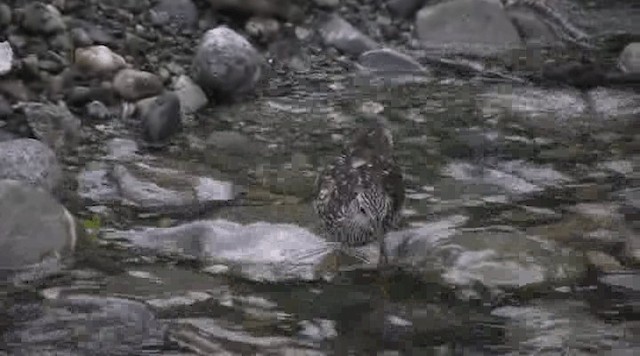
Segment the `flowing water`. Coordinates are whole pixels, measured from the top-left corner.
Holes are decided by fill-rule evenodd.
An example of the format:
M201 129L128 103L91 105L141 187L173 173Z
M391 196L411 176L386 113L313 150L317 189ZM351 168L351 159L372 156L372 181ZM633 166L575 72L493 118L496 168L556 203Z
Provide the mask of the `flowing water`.
M631 266L627 251L639 235L620 208L638 203L631 188L639 184L640 150L640 99L634 92L598 89L585 93L567 89L543 89L521 85L430 77L399 85L350 75L320 73L273 84L273 90L252 100L207 109L188 122L184 131L166 151L149 151L127 138L123 123L93 126L77 163L79 201L74 212L89 230L88 243L70 270L31 292L14 292L0 321L8 354L260 354L269 355L384 354L449 355L457 354L632 355L640 351L639 274L635 270L605 274L592 256L615 257ZM356 259L331 253L309 253L326 247L310 204L316 172L338 152L366 112L376 112L388 118L394 135L397 157L404 170L407 194L402 227L387 236L393 268L378 271ZM376 262L375 246L367 246L360 253Z

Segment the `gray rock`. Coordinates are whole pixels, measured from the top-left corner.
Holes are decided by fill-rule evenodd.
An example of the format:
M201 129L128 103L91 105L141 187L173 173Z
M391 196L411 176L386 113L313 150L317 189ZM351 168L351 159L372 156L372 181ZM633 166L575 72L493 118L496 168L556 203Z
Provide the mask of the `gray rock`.
M126 62L123 57L113 52L107 46L102 45L80 48L75 49L75 66L81 71L91 74L99 74L112 73L126 66Z
M111 117L111 113L107 107L100 101L94 100L87 104L85 108L86 115L92 118L102 120L106 120Z
M192 0L161 0L157 5L150 10L150 18L154 24L163 26L171 30L176 31L187 29L193 29L197 25L198 17L198 10Z
M109 354L114 355L138 355L147 353L151 350L161 353L165 346L167 325L156 317L153 311L144 303L121 298L96 296L64 290L58 295L48 296L49 300L23 305L19 302L8 311L9 319L15 321L15 326L0 339L11 354L44 355L84 355L88 354L99 355ZM72 342L68 341L74 338L79 338ZM168 352L175 355L180 353Z
M71 113L64 102L61 102L56 105L51 103L29 102L20 104L23 110L29 125L36 137L46 144L58 153L65 149L73 148L79 140L81 124L80 120Z
M359 64L368 69L374 71L408 73L422 73L426 72L426 69L414 59L407 55L388 48L381 49L376 49L363 53L358 59Z
M10 72L12 68L13 56L13 51L9 42L5 41L0 43L0 76L4 75Z
M532 45L561 45L562 41L546 23L540 19L538 15L529 8L525 7L509 7L507 10L508 15L511 20L520 31L526 43Z
M502 53L507 50L521 46L521 40L517 31L505 12L499 0L454 0L425 7L418 12L416 18L417 36L425 47L443 50L450 52L478 55L493 55Z
M0 28L4 28L9 26L10 25L12 21L12 17L13 17L11 8L6 4L1 2L0 7Z
M14 140L19 138L18 136L10 132L6 131L1 128L0 129L0 142L9 141Z
M207 92L213 92L225 96L231 96L248 92L252 90L259 79L261 74L261 57L254 47L242 36L225 26L221 26L206 32L201 41L194 58L193 65L193 79Z
M207 146L217 152L225 152L233 155L246 156L250 156L259 153L259 148L257 144L253 143L249 137L236 131L217 131L210 134L206 141Z
M180 101L177 95L172 92L167 92L162 95L156 97L144 113L142 117L142 133L145 140L150 143L164 143L180 129L182 120L181 115Z
M378 47L377 43L354 27L349 23L337 15L331 15L320 27L319 31L324 41L328 45L333 46L339 50L349 55L357 56L364 52L374 49Z
M123 69L117 73L113 80L113 86L115 91L126 100L133 101L157 95L163 91L163 84L159 77L152 73L133 69Z
M41 276L54 271L48 269L59 263L61 257L71 252L75 247L77 238L75 221L71 214L46 191L23 182L12 180L0 180L0 225L4 228L0 229L0 274L5 274L9 271L20 272L20 278L10 274L10 279L36 279Z
M211 0L207 1L214 10L227 10L239 13L250 15L269 17L277 17L290 22L295 22L304 19L304 14L299 6L290 0Z
M40 141L33 139L18 139L2 142L0 142L0 179L9 179L18 180L42 187L49 191L53 191L62 185L62 171L54 152L48 147Z
M280 23L276 19L270 18L256 17L252 17L246 22L245 26L245 30L248 35L260 42L265 43L271 42L273 40L277 37L280 31Z
M93 45L93 41L85 29L78 27L76 28L75 28L70 31L70 35L74 45L77 47L85 47Z
M634 42L626 46L620 55L619 61L618 63L620 68L625 72L636 73L640 73L640 42Z
M387 7L392 14L399 17L408 18L414 15L417 10L425 4L425 0L388 0Z
M6 99L3 95L0 94L0 119L8 116L12 114L13 110L12 106L11 105Z
M183 114L189 114L197 112L200 109L208 104L208 99L206 95L199 86L195 83L187 75L180 75L174 85L174 91L180 101L180 106Z
M119 195L125 202L143 210L148 210L156 213L160 211L166 213L174 211L184 213L184 208L195 208L202 205L232 200L237 194L236 189L231 182L221 181L205 176L195 176L187 175L182 171L164 167L158 168L138 162L131 164L119 164L114 167L110 175L115 180Z
M22 27L26 30L33 33L47 34L51 34L64 31L66 29L66 25L64 22L60 13L56 7L52 5L39 2L33 2L24 7L24 14L22 22Z
M315 4L321 7L330 8L334 8L340 5L340 0L314 0Z
M635 292L636 294L640 294L640 273L636 272L630 272L625 273L614 273L601 276L599 279L600 282L611 287L624 289Z

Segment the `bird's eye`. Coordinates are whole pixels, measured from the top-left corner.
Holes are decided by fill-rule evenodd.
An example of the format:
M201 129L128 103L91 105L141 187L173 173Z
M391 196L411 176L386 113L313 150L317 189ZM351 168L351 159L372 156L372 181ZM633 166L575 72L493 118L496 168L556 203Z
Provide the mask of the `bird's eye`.
M364 207L360 207L360 209L359 209L361 213L366 215L366 211Z

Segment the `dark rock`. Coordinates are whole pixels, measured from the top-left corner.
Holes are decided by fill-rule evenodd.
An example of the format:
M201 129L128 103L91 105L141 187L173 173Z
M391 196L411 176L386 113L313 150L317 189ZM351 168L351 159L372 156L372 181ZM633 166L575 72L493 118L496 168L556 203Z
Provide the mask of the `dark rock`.
M3 274L10 270L21 275L18 277L13 274L4 277L13 280L38 279L56 271L56 267L61 258L74 250L77 238L75 221L71 214L48 193L40 188L14 180L0 180L0 223L3 227L0 231L0 270Z
M4 118L12 114L13 112L11 105L6 99L3 95L0 95L0 119Z
M640 73L640 42L636 42L630 44L626 46L620 55L619 62L619 66L622 71L630 73Z
M111 104L115 102L115 94L112 88L103 86L99 87L93 87L77 86L72 88L66 93L66 97L67 101L70 105L78 106L82 106L92 101L96 100L104 103Z
M74 116L62 101L57 105L49 103L30 102L20 103L30 127L37 138L41 140L58 153L66 149L73 148L79 140L81 123L79 119Z
M443 51L485 56L504 53L506 51L521 46L521 40L517 31L505 12L500 2L491 0L453 0L424 7L418 12L416 18L416 24L417 36L425 47L439 49Z
M78 27L76 28L75 28L70 31L70 35L73 43L76 47L87 47L93 44L93 41L87 32L82 28Z
M180 101L177 95L171 91L157 97L142 115L142 131L144 139L150 143L162 143L166 141L180 129L182 120L181 115Z
M248 157L254 155L259 154L260 150L259 146L255 143L246 135L233 131L215 131L209 135L206 141L207 146L217 152L224 152L231 155Z
M6 97L11 98L17 101L26 101L30 99L32 95L31 93L22 80L2 80L0 83L0 94L4 94Z
M340 0L314 0L315 4L320 7L327 8L334 8L340 5Z
M118 94L126 100L133 101L152 96L157 95L163 91L163 84L159 77L152 73L133 69L123 69L116 74L113 81L113 87Z
M304 19L304 14L298 5L289 0L209 0L209 3L214 10L218 10L229 11L237 13L241 13L246 15L263 16L268 17L275 16L284 20L292 22L297 22Z
M412 73L422 73L426 72L426 69L410 56L403 54L392 49L385 48L381 49L377 49L365 52L358 59L358 63L369 70L385 72Z
M12 11L10 7L6 4L1 2L0 7L0 29L6 28L7 27L11 24L12 20Z
M58 9L52 5L39 2L31 2L25 7L22 22L22 27L26 30L33 33L47 34L51 34L63 31L67 28Z
M195 55L193 63L193 79L206 91L230 97L236 94L242 94L252 90L259 79L261 74L261 57L254 47L243 37L227 27L220 26L205 33Z
M339 50L349 55L357 56L364 52L374 49L378 47L377 43L354 27L349 23L337 15L331 15L320 27L319 31L324 41L328 45L333 46Z
M270 42L275 39L278 35L280 30L280 24L277 20L270 18L257 17L253 17L247 21L245 25L245 30L247 34L258 41L262 43L266 43Z
M61 186L62 180L62 171L54 152L48 147L39 141L32 139L19 139L1 142L0 143L0 179L12 179L26 182L33 185L42 187L49 191L53 191Z
M411 17L415 14L417 10L423 6L426 0L388 0L387 7L392 14L399 17L407 18Z
M157 5L150 10L150 16L151 20L154 24L159 25L174 31L178 31L186 29L193 29L197 25L198 17L198 10L194 3L190 0L161 0Z

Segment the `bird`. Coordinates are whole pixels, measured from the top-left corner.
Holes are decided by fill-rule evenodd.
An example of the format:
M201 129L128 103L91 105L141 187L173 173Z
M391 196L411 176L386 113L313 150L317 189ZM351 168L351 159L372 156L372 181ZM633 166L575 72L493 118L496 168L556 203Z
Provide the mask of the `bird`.
M324 169L317 177L313 205L328 240L346 251L377 241L380 250L378 266L386 265L388 261L385 243L385 234L397 226L405 196L405 192L402 171L393 154L393 138L391 132L382 121L376 120L358 129L352 140Z

